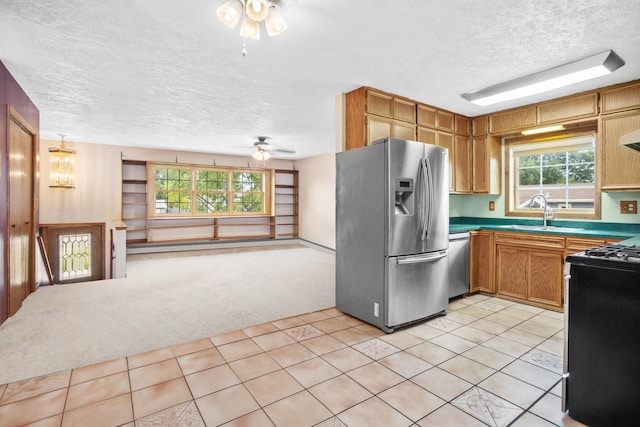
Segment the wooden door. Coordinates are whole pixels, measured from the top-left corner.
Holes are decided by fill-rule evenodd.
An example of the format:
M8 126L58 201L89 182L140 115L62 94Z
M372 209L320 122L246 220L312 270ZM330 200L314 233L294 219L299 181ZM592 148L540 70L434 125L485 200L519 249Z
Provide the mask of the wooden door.
M458 193L471 193L471 149L469 140L469 136L459 135L455 135L455 171L455 191Z
M412 140L412 141L416 139L416 126L412 124L394 120L392 123L391 132L391 136L395 138L403 139L408 140Z
M496 247L496 290L498 294L526 299L527 297L527 252L513 247L498 245Z
M488 167L487 163L488 151L488 135L473 136L472 157L472 189L474 193L489 193L488 178Z
M449 167L449 191L451 192L455 191L455 160L454 139L453 134L448 133L444 132L437 132L437 145L444 148L448 149Z
M599 129L600 135L599 150L599 157L602 182L601 186L602 190L617 191L615 190L636 191L640 190L640 153L620 145L620 137L635 130L640 129L640 109L627 112L614 114L602 117Z
M470 246L470 276L471 292L475 292L482 291L490 293L495 293L493 278L493 269L494 265L493 252L493 233L489 231L480 231L471 231Z
M368 115L365 120L366 134L366 145L371 145L371 143L379 139L385 138L391 136L391 128L392 120L387 118Z
M33 142L34 134L18 122L17 118L11 117L9 122L9 216L9 284L8 288L9 296L9 316L15 314L24 300L32 290L33 264L33 252L35 237L33 231L33 202L34 198L33 187Z
M562 307L563 269L563 252L529 251L528 258L528 282L529 286L528 293L528 300L551 305L558 307Z

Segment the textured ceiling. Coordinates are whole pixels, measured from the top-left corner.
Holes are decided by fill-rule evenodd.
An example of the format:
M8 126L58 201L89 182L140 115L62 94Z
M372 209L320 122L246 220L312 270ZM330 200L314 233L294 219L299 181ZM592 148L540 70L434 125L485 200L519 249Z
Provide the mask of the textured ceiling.
M222 25L214 12L222 0L0 0L0 58L41 111L41 138L58 139L61 132L71 141L248 155L256 135L269 135L273 146L297 151L295 155L276 155L282 158L301 158L335 150L335 95L366 85L471 116L640 78L640 1L592 0L570 1L548 0L429 0L288 0L281 11L288 24L287 32L271 39L263 29L262 41L247 40L248 56L242 57L239 26L232 30ZM611 75L546 94L487 107L477 107L461 98L460 94L595 54L612 48L627 64Z

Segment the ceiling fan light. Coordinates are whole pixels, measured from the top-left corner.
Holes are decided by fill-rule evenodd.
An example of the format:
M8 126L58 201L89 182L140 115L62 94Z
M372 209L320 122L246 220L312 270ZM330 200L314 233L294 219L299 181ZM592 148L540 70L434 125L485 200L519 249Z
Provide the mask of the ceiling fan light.
M264 161L270 158L271 156L268 152L262 149L257 149L252 155L253 158L260 161Z
M248 0L245 7L246 15L251 19L258 22L265 20L269 12L269 8L266 0Z
M217 15L224 25L230 28L234 28L237 24L242 14L243 7L241 2L238 0L226 0L222 5L218 7L217 11Z
M273 8L271 8L265 22L266 29L269 36L275 36L280 34L286 31L287 27L286 22L280 13Z
M260 39L260 28L259 23L253 20L246 16L242 24L240 32L241 37L253 39L258 40Z

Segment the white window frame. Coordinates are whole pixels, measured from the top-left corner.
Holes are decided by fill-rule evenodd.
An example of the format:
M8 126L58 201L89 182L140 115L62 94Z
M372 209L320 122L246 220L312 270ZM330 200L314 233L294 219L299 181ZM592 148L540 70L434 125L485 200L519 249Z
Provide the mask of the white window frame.
M507 140L505 156L507 169L505 187L506 197L505 216L538 217L541 210L537 203L533 209L518 203L518 196L516 158L522 155L555 153L587 148L592 148L594 153L594 205L592 209L568 207L554 210L553 217L563 219L600 219L600 191L597 173L597 140L595 131L591 130L587 132L557 135L550 137L530 138Z

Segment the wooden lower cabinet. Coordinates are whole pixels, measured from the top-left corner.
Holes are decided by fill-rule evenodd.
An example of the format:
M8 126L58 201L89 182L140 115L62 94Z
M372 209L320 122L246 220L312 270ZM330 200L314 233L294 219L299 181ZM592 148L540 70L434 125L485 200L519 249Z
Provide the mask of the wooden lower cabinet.
M556 307L562 307L563 303L563 276L564 256L564 252L553 252L529 251L527 263L528 289L527 300Z
M546 251L524 247L507 245L496 245L496 294L505 296L522 299L532 302L558 307L562 307L562 292L564 251Z
M481 292L493 293L495 292L493 276L493 268L494 264L493 253L493 232L480 230L470 232L470 292Z
M500 245L496 245L496 293L500 295L527 299L527 252L516 247Z

